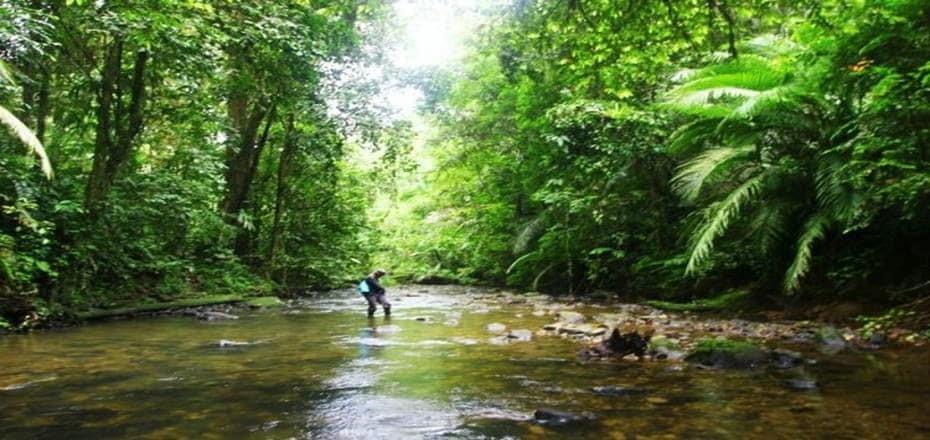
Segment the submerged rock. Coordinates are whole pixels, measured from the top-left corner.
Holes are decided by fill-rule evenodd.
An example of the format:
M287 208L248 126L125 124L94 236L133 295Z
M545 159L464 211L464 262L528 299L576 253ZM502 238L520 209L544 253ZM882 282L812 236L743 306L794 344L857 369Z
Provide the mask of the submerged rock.
M480 342L478 340L469 338L461 337L452 337L451 340L460 344L465 345L476 345Z
M507 329L506 325L499 323L491 323L486 326L486 330L490 332L495 334L499 334L504 333Z
M818 389L818 384L815 380L807 379L790 379L784 381L783 384L786 388L797 391L813 391Z
M230 314L216 311L204 311L202 312L198 312L196 316L198 319L207 321L222 320L236 320L240 318L235 315Z
M387 325L383 326L379 326L374 328L374 333L379 334L391 334L396 333L401 331L401 327L394 325Z
M591 420L591 418L585 415L581 415L547 408L539 409L534 412L534 420L535 420L542 425L549 426L562 426L585 422Z
M221 348L227 348L245 346L255 345L261 343L261 341L252 342L244 341L227 340L223 339L218 342L217 346Z
M833 353L843 350L847 347L847 342L843 336L835 327L829 326L824 326L817 330L815 336L815 340L820 343L824 352Z
M596 394L603 396L615 397L642 394L646 392L646 390L621 386L597 386L590 389Z
M489 338L488 342L491 344L496 345L505 345L510 343L511 342L510 338L506 335L501 335Z
M770 362L775 367L784 369L796 367L801 365L804 363L804 359L800 353L794 351L783 349L775 349L770 352Z

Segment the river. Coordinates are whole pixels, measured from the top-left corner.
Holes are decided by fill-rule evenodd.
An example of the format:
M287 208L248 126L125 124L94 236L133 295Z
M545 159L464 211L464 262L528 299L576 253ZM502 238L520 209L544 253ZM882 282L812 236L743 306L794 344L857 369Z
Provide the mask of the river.
M535 331L554 318L532 313L539 304L501 304L490 291L475 288L410 286L389 291L396 310L391 318L366 319L363 300L350 291L338 291L292 302L288 308L237 312L241 319L206 322L183 316L103 322L73 328L0 338L0 439L202 438L343 439L376 438L582 438L615 439L756 438L930 438L930 358L926 349L845 350L833 355L802 347L808 364L788 371L764 369L745 371L708 370L673 361L580 361L575 354L585 345L559 337L535 335L530 342L501 343L485 327L492 322ZM564 426L545 426L533 421L534 410L552 408L585 416L589 419ZM789 377L814 378L819 385L816 390L796 391L783 386ZM574 309L588 315L610 311L612 306L583 305ZM604 389L630 392L595 392Z

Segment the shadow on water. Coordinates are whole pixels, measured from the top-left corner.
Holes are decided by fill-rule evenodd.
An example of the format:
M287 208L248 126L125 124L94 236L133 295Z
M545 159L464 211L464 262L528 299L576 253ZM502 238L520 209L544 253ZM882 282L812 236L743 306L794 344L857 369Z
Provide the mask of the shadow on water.
M787 372L758 371L740 372L704 371L673 362L579 362L575 356L578 345L559 338L534 336L531 342L499 344L484 327L494 321L513 329L538 329L552 317L532 315L532 304L501 305L493 299L476 299L481 290L457 287L393 289L394 317L366 320L364 302L347 291L297 302L283 311L246 311L237 321L206 323L182 317L110 322L66 330L0 338L0 439L189 438L304 438L311 439L404 438L886 438L926 438L930 433L930 358L921 351L842 352L834 355L810 354L818 363ZM587 416L584 420L559 427L532 423L533 412L541 407ZM783 386L785 380L798 377L816 379L817 389L795 392ZM603 309L579 310L586 314L603 313Z

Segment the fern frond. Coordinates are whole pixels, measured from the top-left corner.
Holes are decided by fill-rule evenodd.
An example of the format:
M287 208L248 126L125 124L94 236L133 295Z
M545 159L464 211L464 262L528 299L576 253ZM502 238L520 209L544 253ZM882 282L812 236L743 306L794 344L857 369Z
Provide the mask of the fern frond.
M863 197L857 192L853 188L842 175L843 164L839 161L824 157L815 177L816 196L818 204L823 211L830 213L831 217L847 224L852 222L860 214L863 201Z
M798 247L792 263L786 272L784 283L784 289L786 293L794 293L800 286L800 279L806 274L809 269L812 256L812 249L815 242L823 237L830 223L829 218L825 215L818 213L809 218L805 224L803 233L802 233L798 242Z
M53 178L53 170L49 159L42 144L29 127L28 127L4 107L0 105L0 122L9 127L14 134L26 145L39 160L41 169L48 179Z
M732 221L736 219L744 205L750 202L758 195L767 175L766 171L747 179L735 189L723 200L710 206L708 218L702 226L692 247L688 263L685 271L686 275L693 274L701 264L708 259L713 249L716 239L723 235L727 230Z
M743 145L736 147L722 147L709 150L699 155L680 166L677 173L672 179L673 190L688 201L694 201L700 193L705 181L713 174L720 171L735 160L748 155L755 149L753 145Z

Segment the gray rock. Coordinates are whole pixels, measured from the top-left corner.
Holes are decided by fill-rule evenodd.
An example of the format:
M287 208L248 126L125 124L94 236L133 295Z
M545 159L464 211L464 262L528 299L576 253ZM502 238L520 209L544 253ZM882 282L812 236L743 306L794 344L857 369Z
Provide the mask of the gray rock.
M816 332L815 339L822 345L823 351L830 353L835 353L847 347L847 343L840 332L834 327L830 326L826 326L821 328Z
M492 333L496 334L500 334L506 332L507 328L506 325L499 323L491 323L486 326L486 330Z
M783 384L786 388L797 391L814 391L818 389L818 385L816 381L808 379L790 379L784 381Z
M571 335L599 336L606 333L607 328L600 325L584 324L562 324L557 327L558 332Z
M673 349L668 347L663 346L655 349L653 355L655 359L663 360L676 361L682 360L686 355L686 353L682 351Z
M561 322L573 324L580 324L585 322L585 317L581 313L570 311L560 311L556 314Z
M646 390L621 386L597 386L590 389L597 395L615 397L642 394L646 392Z
M236 320L240 318L238 316L216 311L205 311L197 313L197 318L201 320L211 321L218 320Z
M532 331L525 329L516 329L518 330L513 330L508 333L508 337L513 340L519 342L528 342L532 340Z
M225 348L245 346L253 345L258 342L237 341L231 340L227 340L223 339L218 342L217 346L221 348Z

